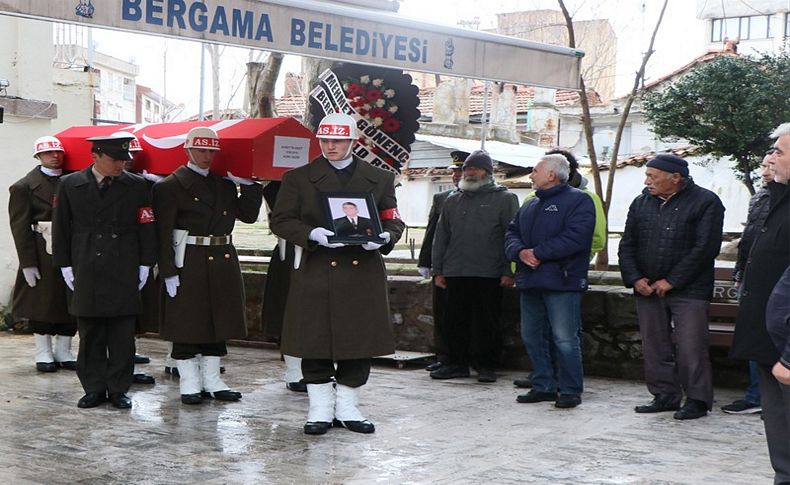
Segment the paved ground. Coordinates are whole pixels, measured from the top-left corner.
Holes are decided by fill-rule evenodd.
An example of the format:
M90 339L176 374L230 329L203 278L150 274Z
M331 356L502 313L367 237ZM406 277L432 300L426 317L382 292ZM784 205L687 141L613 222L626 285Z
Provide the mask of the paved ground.
M225 361L227 383L245 394L241 403L211 403L188 407L180 404L177 380L163 374L164 341L143 339L137 343L140 351L151 356L153 363L139 367L158 377L156 386L132 388L133 409L122 412L106 405L86 411L75 405L82 393L74 372L39 374L33 369L33 336L0 334L2 385L0 389L0 483L91 484L139 483L362 484L374 483L705 484L770 484L773 480L759 416L729 416L718 411L718 406L740 396L736 390L717 390L717 408L712 415L689 423L673 420L670 414L636 415L631 408L647 400L643 383L587 378L583 404L575 410L557 410L549 403L517 405L511 379L521 373L502 372L496 384L480 384L473 379L433 382L420 367L401 369L385 364L377 365L362 396L363 410L378 428L374 435L358 435L338 428L321 437L308 437L301 432L307 409L307 395L288 392L281 381L283 366L276 351L233 347Z

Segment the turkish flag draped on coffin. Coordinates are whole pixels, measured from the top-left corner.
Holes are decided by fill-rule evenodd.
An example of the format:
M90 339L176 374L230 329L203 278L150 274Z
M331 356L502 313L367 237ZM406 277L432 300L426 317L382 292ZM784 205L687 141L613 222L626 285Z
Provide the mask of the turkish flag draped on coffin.
M143 151L135 153L134 172L144 171L161 175L168 175L189 160L183 147L188 131L197 126L211 127L219 134L221 148L212 163L211 171L223 177L228 170L236 176L261 180L280 180L284 172L307 163L320 154L320 148L312 132L292 118L256 118L241 120L227 120L127 125L74 126L54 135L63 143L65 154L65 170L81 170L92 163L90 152L91 144L86 139L95 136L104 136L121 131L136 134Z

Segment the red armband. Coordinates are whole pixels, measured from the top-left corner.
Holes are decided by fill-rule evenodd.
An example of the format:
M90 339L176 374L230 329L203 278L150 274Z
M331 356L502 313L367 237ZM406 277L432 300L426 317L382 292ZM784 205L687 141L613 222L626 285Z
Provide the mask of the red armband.
M399 213L397 207L393 208L379 211L379 217L381 221L392 220L402 220Z
M153 209L150 207L140 207L137 211L137 224L146 224L154 222L155 220Z
M54 194L53 194L51 202L51 205L53 209L57 206L58 201L58 197Z

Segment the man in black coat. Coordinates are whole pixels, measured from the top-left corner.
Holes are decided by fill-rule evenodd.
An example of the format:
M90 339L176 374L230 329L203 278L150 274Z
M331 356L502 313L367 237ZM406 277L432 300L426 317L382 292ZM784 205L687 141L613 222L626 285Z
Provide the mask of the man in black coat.
M758 374L766 435L771 462L775 472L775 483L790 483L790 391L787 383L778 380L777 372L786 366L780 361L781 353L766 327L766 306L772 291L790 262L790 197L788 186L790 178L790 122L779 126L772 135L775 140L770 161L774 170L774 182L768 184L770 195L770 208L767 216L755 238L743 272L738 316L730 355L734 358L756 361L758 365Z
M70 293L70 313L77 317L80 345L77 363L77 373L86 394L78 402L79 408L92 408L108 400L117 408L129 408L132 404L126 393L133 380L135 323L142 310L140 292L156 259L156 235L149 191L144 179L123 170L125 161L129 159L129 136L91 137L93 165L62 178L57 190L53 216L53 256L55 266L59 267Z
M462 168L463 162L470 153L458 150L449 153L453 162L447 169L451 171L454 188L434 194L423 240L418 258L418 271L423 278L429 278L431 273L433 243L437 225L444 203L450 194L456 191L457 186L463 175ZM446 290L432 283L432 301L434 330L433 335L433 349L437 356L437 361L427 366L425 370L430 371L438 370L447 359L447 346L442 336L442 326L446 303Z
M347 201L342 204L342 209L344 213L344 217L338 218L333 220L336 237L360 237L366 240L373 237L377 234L370 218L359 216L359 209L355 202Z
M713 291L715 258L720 252L724 211L723 204L716 194L695 184L689 175L687 161L671 154L660 154L647 162L645 189L631 204L619 248L619 261L624 285L634 289L643 350L647 386L654 398L650 404L635 407L636 413L652 413L675 410L674 419L695 419L706 415L713 402L712 372L709 356L708 310ZM684 393L686 397L685 405L679 407Z

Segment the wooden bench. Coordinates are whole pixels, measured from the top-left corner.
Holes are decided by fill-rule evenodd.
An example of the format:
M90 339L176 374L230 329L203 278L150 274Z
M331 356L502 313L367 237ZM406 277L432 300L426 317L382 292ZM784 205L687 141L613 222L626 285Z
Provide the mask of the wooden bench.
M710 345L717 347L731 347L734 333L735 325L738 313L737 295L732 282L733 268L715 268L714 297L709 309L709 329Z

